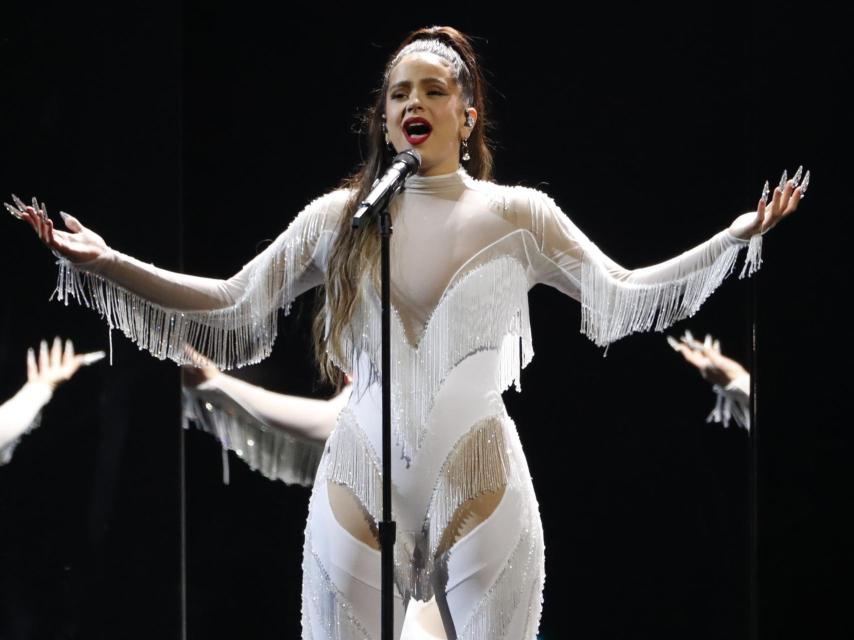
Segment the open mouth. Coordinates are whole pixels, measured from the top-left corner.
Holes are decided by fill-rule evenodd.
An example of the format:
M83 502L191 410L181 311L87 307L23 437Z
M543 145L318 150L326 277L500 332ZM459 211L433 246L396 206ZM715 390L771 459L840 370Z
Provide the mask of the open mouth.
M426 119L420 118L411 118L404 122L403 130L405 138L410 144L415 145L423 143L430 135L432 131L432 127Z

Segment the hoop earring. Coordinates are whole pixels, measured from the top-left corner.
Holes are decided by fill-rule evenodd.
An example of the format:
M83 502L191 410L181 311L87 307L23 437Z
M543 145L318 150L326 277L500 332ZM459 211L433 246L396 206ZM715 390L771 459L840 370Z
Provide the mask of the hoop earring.
M465 161L469 161L471 158L469 153L468 146L467 138L462 140L462 147L463 151L462 160Z

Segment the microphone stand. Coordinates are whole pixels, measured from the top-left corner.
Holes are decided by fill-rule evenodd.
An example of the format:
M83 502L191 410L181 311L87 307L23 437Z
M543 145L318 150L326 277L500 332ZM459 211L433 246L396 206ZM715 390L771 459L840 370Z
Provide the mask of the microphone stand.
M387 200L381 210L378 221L381 238L381 298L382 332L382 422L383 426L382 447L382 520L379 524L379 535L381 551L381 640L393 640L394 621L393 600L393 552L396 536L396 523L392 520L391 503L392 499L391 468L391 388L390 287L390 241L392 229Z
M394 640L394 615L393 604L394 576L393 551L396 538L396 522L392 520L391 445L391 365L390 270L390 242L392 231L391 219L388 208L392 198L403 189L402 184L399 189L377 203L376 207L379 233L381 237L381 313L382 323L381 338L382 416L383 433L382 438L382 519L378 524L379 539L381 551L381 640ZM364 224L365 218L360 214L353 218L353 228L361 228Z
M749 487L749 527L748 578L749 604L748 639L757 640L760 636L759 564L760 540L760 461L758 412L759 390L759 360L758 356L759 322L760 273L755 273L752 278L750 293L751 327L751 352L749 410L749 459L748 463Z

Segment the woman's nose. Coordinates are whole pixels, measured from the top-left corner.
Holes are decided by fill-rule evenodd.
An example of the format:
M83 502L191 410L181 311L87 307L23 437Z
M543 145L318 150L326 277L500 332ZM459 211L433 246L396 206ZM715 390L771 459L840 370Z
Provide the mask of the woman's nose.
M414 92L408 103L406 107L406 111L409 112L421 107L420 103L420 99Z

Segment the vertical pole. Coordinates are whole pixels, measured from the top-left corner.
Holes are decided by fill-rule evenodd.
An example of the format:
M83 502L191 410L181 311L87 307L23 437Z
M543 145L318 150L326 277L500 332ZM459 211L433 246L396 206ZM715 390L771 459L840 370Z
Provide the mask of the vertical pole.
M383 488L382 509L382 520L379 524L379 533L381 549L381 640L393 640L394 626L394 611L393 552L396 535L395 524L392 520L391 445L391 379L390 296L390 238L392 231L391 221L387 202L378 219L380 227L381 240L382 320L382 422L383 426L382 447L382 484Z
M759 499L760 492L759 475L759 423L757 416L759 370L758 363L759 309L759 272L752 275L751 292L751 314L752 318L751 337L751 357L749 415L749 513L749 636L750 640L758 640L759 636Z

